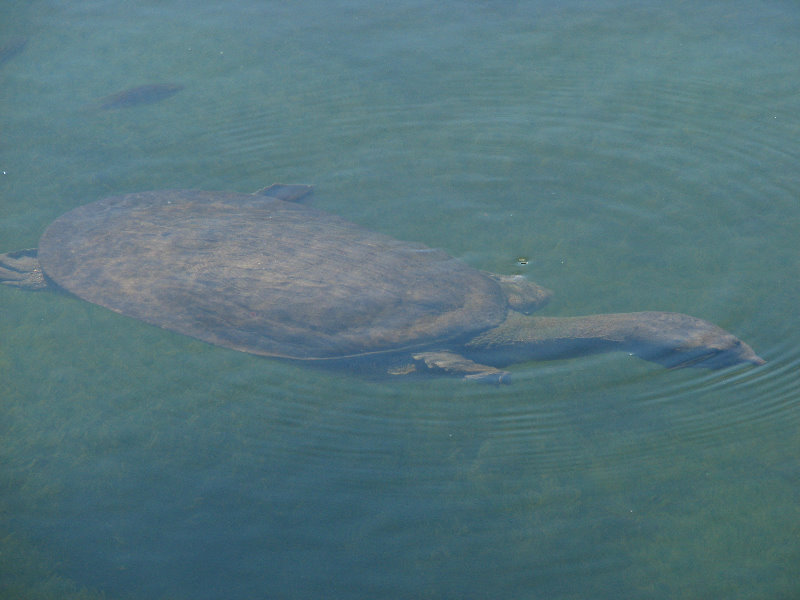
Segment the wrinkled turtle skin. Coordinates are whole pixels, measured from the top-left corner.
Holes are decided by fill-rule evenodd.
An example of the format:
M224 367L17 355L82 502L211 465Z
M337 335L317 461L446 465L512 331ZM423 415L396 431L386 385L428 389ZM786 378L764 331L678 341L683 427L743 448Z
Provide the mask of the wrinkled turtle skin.
M42 235L38 249L8 253L0 259L0 282L35 290L54 286L110 310L224 347L260 355L307 360L345 359L381 353L408 354L409 365L392 372L408 372L423 366L478 379L503 380L508 374L496 367L522 360L571 356L609 350L625 350L667 366L701 366L716 368L744 362L763 363L748 345L718 327L688 315L654 312L562 318L524 316L547 302L551 292L521 278L480 272L438 250L372 232L338 217L296 202L310 192L310 186L276 184L256 194L186 190L144 192L110 197L75 209L58 218Z

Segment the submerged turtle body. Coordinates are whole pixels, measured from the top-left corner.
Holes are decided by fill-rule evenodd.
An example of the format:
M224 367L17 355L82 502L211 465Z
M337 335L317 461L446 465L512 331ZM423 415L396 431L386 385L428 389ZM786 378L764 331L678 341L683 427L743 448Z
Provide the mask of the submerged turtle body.
M310 192L310 186L277 184L255 194L185 190L147 192L111 197L74 209L56 220L43 234L38 249L0 254L0 282L21 288L42 289L56 286L88 301L132 317L221 346L260 355L307 360L331 360L404 351L403 364L391 363L387 370L400 375L423 367L459 374L472 379L504 380L508 373L497 368L521 360L558 358L621 349L661 365L718 368L745 362L764 363L745 342L709 322L680 313L646 312L571 317L531 317L522 315L545 304L551 292L518 276L503 276L475 270L441 251L374 233L338 217L294 202Z
M263 195L179 190L140 193L112 197L71 210L53 223L42 236L38 250L41 267L49 279L75 295L115 311L219 345L256 354L301 359L337 358L415 346L434 340L468 336L501 323L505 317L508 302L497 281L438 250L394 240L313 208Z

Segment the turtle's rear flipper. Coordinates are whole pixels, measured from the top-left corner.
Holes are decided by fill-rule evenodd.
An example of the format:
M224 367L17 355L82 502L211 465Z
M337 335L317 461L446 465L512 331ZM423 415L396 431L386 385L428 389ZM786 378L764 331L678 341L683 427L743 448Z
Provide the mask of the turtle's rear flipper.
M423 361L428 368L442 370L449 373L462 375L467 380L475 380L496 383L508 383L510 379L510 373L490 366L477 363L466 358L456 353L448 351L435 351L415 354L412 359L419 361Z
M311 193L313 189L313 185L301 184L282 184L276 183L260 190L255 193L288 202L298 202L303 199Z
M48 287L37 257L37 249L27 249L11 252L0 255L0 283L30 290L42 290Z

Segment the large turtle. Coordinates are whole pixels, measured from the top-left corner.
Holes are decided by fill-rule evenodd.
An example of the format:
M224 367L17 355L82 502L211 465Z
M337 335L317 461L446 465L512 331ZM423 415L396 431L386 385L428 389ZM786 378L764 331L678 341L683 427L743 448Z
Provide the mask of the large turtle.
M476 379L503 380L508 374L497 367L528 359L561 357L621 349L663 365L718 368L745 362L764 363L747 344L707 321L678 313L644 312L561 318L524 316L545 303L551 292L520 277L479 272L442 251L376 234L338 217L296 202L310 191L310 186L276 184L256 194L186 190L144 192L111 197L77 208L58 218L43 234L38 249L12 252L0 257L0 278L4 283L30 289L59 288L114 311L224 347L260 355L302 360L342 360L383 354L394 359L380 362L393 374L424 368L438 369Z

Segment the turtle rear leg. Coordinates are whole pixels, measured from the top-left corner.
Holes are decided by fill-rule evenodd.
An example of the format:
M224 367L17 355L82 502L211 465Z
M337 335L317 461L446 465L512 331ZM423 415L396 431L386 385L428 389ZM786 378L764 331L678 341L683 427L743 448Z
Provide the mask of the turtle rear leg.
M480 364L470 360L456 353L448 351L434 351L419 353L412 356L415 361L423 361L428 368L442 370L448 373L462 375L465 380L473 380L497 383L507 383L510 379L510 373L491 366Z
M313 192L313 185L301 184L281 184L277 183L271 185L256 192L256 194L267 196L288 202L298 202L302 200L307 196Z
M42 290L48 287L38 260L37 249L27 249L11 252L0 255L0 283L29 290Z

